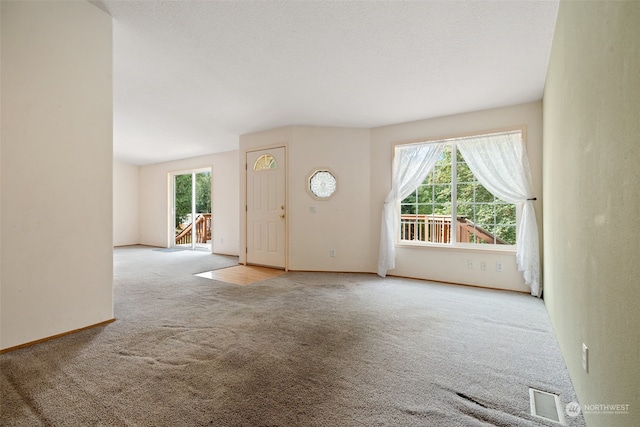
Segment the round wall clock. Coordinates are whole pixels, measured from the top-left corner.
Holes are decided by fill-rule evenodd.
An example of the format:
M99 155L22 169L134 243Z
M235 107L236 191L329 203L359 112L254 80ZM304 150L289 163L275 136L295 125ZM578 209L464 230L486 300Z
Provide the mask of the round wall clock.
M327 199L337 190L337 180L334 174L330 170L324 169L318 169L311 173L308 179L308 190L313 197L319 199Z

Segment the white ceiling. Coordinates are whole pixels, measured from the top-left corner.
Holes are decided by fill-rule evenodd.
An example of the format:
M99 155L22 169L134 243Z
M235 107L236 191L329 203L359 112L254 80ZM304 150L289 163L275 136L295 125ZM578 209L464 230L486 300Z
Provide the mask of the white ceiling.
M95 0L91 1L113 17L114 61L114 157L139 165L237 149L239 135L286 125L372 127L541 100L559 1L277 1L145 1Z

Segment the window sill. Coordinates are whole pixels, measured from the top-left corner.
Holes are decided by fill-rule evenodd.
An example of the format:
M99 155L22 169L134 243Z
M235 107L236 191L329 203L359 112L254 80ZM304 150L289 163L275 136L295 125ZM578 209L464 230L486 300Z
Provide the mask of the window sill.
M511 254L516 254L516 245L476 245L454 244L439 244L419 242L402 241L396 243L396 248L424 248L442 250L464 252L477 252L488 253Z

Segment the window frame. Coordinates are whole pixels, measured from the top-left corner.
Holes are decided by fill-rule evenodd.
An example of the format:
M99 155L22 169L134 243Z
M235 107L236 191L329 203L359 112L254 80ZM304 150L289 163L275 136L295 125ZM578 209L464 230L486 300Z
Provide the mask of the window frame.
M451 250L457 250L491 252L503 253L507 252L512 253L516 253L516 245L471 243L458 242L453 239L457 239L455 227L452 227L451 241L448 243L441 243L424 241L408 240L400 240L400 229L395 238L395 245L398 247L424 247ZM495 129L485 130L444 137L437 137L396 143L392 146L393 158L395 157L398 148L414 145L423 145L433 143L446 143L454 147L457 140L503 133L520 132L521 138L526 150L527 147L527 133L526 125L517 126ZM457 214L457 203L453 203L454 195L457 200L457 173L456 169L457 165L456 156L452 154L451 175L452 173L451 192L452 200L451 219ZM516 216L515 220L516 234L516 240L519 232L519 227L521 210L516 203ZM398 203L398 210L400 216L401 214L402 199Z

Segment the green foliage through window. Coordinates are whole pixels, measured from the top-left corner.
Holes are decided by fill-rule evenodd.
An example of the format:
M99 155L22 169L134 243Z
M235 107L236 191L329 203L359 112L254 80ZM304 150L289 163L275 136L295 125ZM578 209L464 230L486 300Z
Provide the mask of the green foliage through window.
M177 229L182 224L186 222L192 209L192 174L176 175L175 178L175 225Z
M192 173L175 176L175 226L177 230L182 225L189 221L192 212ZM211 176L210 172L201 172L195 174L196 195L196 214L211 213Z
M454 234L458 243L498 244L516 245L516 212L515 205L497 198L478 182L453 142L446 146L431 172L418 188L401 202L401 240L422 241L436 243L450 243Z

